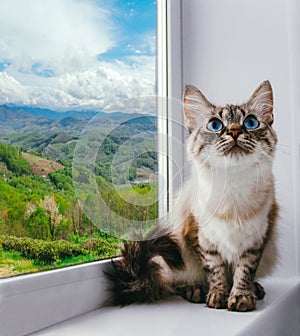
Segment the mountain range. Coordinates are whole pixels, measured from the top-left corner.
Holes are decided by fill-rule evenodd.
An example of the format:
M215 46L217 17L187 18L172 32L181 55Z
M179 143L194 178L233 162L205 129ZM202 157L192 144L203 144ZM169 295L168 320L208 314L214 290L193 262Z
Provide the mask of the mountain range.
M33 107L23 107L12 105L0 105L0 137L10 134L15 133L42 132L47 135L50 135L57 132L66 132L71 134L74 136L78 136L88 122L95 117L101 119L101 125L104 128L124 121L138 118L140 123L147 123L149 119L154 119L150 116L136 113L132 114L119 112L107 113L100 111L87 110L83 111L73 111L59 112L48 109L45 109Z
M0 105L0 141L17 148L22 151L31 152L47 157L54 160L59 160L65 162L71 162L75 146L77 141L84 130L89 129L104 133L108 130L113 130L110 139L116 145L135 135L148 133L147 138L153 137L151 132L156 131L156 117L148 115L133 113L132 114L119 112L111 113L107 113L100 111L73 111L59 112L48 109L29 107L4 105ZM91 119L97 121L92 124Z
M21 107L16 105L4 105L1 107L5 106L13 111L21 112L20 111L26 112L32 115L37 117L38 116L46 117L49 119L54 120L63 119L67 117L72 117L79 120L86 120L90 119L96 115L104 112L98 112L93 110L75 111L70 110L70 111L63 112L59 112L48 109L36 107L24 106Z

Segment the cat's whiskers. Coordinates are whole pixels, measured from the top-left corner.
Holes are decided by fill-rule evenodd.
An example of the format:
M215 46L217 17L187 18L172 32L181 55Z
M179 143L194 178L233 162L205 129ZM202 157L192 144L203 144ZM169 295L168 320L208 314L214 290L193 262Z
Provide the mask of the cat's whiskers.
M261 165L260 159L258 157L257 153L254 152L254 155L256 159L256 166L255 164L256 170L256 193L258 193L260 182L261 184L261 179L258 177L261 175L263 177L262 180L265 185L265 179L263 171Z
M282 148L286 149L285 148L289 150L291 149L290 147L284 144L280 143L277 144L278 151L286 155L291 156L294 154L291 151L289 152L285 150L282 149Z
M266 157L272 160L273 159L273 155L271 154L274 152L269 153L261 146L262 145L258 143L256 147L256 151L261 154L265 157ZM271 150L273 149L269 147Z
M243 139L239 141L238 144L241 148L246 150L250 152L252 152L254 149L256 145L256 141L253 139Z
M231 141L229 140L224 139L224 141L216 143L215 146L215 150L218 152L222 152L220 151L224 152L224 148L226 148L230 146L231 147L230 145Z
M191 154L199 154L200 149L205 148L203 147L206 147L204 146L209 144L209 142L201 141L197 138L195 138L191 148L189 150Z

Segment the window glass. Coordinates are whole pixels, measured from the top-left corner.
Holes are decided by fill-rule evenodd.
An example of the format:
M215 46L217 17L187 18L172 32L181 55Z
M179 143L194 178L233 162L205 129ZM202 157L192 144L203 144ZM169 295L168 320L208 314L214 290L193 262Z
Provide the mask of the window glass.
M157 211L157 164L156 85L156 1L150 0L137 1L111 0L2 0L0 6L0 278L82 263L118 255L122 240L130 238L133 232L145 233L156 225Z

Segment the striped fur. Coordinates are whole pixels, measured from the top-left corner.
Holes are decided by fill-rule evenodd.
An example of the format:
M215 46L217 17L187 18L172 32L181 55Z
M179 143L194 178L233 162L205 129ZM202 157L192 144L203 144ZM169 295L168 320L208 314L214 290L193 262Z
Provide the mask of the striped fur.
M190 135L187 141L187 148L192 164L192 174L169 216L169 220L147 240L125 244L121 258L113 262L106 274L109 281L110 303L116 305L124 305L136 302L157 302L171 295L179 295L192 302L205 304L211 308L225 308L235 311L247 311L255 309L257 300L265 297L264 288L255 280L258 275L269 274L276 262L276 221L278 214L278 207L275 200L272 164L277 138L272 126L273 120L273 97L271 85L267 80L259 86L248 102L241 105L229 105L218 107L210 103L196 87L189 86L185 89L184 100L185 123ZM209 131L207 124L215 117L223 124L219 131ZM251 129L246 127L245 120L250 116L256 118L258 126Z
M105 274L109 281L109 285L108 289L111 294L107 303L108 304L125 306L134 302L145 302L152 303L174 294L174 289L168 284L160 273L160 265L152 259L157 256L162 257L171 270L180 270L184 269L184 264L181 256L179 247L169 234L164 232L159 237L143 241L138 241L124 244L121 258L115 261L105 270Z

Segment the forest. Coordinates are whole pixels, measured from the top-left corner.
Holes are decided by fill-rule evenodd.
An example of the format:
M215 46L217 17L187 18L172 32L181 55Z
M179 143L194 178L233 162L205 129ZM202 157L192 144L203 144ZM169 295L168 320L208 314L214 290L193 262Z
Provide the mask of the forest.
M130 138L130 125L126 125L123 131L119 129L107 137L100 147L93 172L101 197L114 213L118 214L117 220L98 211L99 221L95 224L84 210L83 200L74 191L73 176L79 173L72 171L72 156L76 142L76 134L52 134L42 141L34 134L14 135L9 134L0 145L0 277L44 270L97 260L118 255L123 240L131 237L121 236L119 228L124 225L122 219L145 222L157 218L156 181L148 181L147 174L157 172L157 160L155 151L144 151L133 160L126 176L120 177L117 183L120 189L116 190L111 171L110 165L119 147ZM83 198L92 204L95 208L99 207L93 194L85 194ZM140 205L135 200L141 195L147 199L147 205ZM138 142L142 144L153 142L148 135ZM18 139L19 143L7 145L9 139ZM86 170L80 172L81 176L89 176L90 172ZM23 142L23 149L20 145L20 138ZM32 142L28 149L29 137ZM124 184L124 180L132 184ZM139 146L132 146L135 150Z

